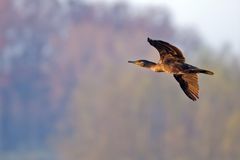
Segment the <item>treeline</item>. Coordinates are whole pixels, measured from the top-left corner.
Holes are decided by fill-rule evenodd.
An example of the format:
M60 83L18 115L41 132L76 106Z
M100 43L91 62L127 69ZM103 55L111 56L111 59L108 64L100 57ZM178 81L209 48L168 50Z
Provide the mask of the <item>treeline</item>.
M0 0L1 11L0 18L0 136L0 150L5 151L23 149L42 149L50 146L63 159L185 159L238 159L239 155L240 142L238 142L240 129L237 123L240 118L240 111L238 106L239 74L239 62L230 57L226 63L219 54L211 51L194 29L180 28L173 23L170 12L164 8L159 7L151 8L136 13L128 5L121 3L110 6L102 4L91 5L80 1L71 0L62 2L55 0L43 0L39 1L25 0L21 1L13 0ZM154 59L158 58L156 51L147 44L145 39L149 37L166 40L176 44L183 49L189 60L204 67L211 69L217 73L214 77L200 76L200 100L196 103L191 102L186 98L173 78L166 75L158 75L127 64L127 60L137 58Z

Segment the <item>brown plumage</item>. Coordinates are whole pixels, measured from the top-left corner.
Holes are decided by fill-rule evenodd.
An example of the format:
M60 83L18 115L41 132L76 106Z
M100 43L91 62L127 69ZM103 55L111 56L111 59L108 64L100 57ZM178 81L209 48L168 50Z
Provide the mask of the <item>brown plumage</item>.
M144 67L156 72L164 72L172 74L177 81L184 92L188 97L194 101L198 99L200 97L198 96L199 92L198 78L197 73L202 73L210 75L213 75L214 73L210 71L198 68L189 64L185 63L185 58L182 53L181 50L174 46L166 42L159 40L153 40L149 38L148 37L148 42L159 51L160 59L158 63L156 63L145 60L128 61L129 63L133 63L139 66Z

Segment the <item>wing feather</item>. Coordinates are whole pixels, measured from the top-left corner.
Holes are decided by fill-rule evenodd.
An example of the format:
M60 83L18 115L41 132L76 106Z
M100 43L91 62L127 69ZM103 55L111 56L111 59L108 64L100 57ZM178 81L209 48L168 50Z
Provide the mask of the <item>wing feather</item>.
M180 86L184 92L188 97L194 101L195 101L200 97L198 96L199 92L198 78L197 74L182 74L180 75L174 74L175 79L177 80L180 85Z
M149 38L148 37L148 42L154 47L157 49L160 55L160 59L164 60L164 57L169 57L169 56L169 54L170 55L175 58L179 60L180 61L184 62L185 60L185 58L182 53L181 50L174 46L164 41L158 40L153 40ZM165 56L167 55L168 55L168 56Z

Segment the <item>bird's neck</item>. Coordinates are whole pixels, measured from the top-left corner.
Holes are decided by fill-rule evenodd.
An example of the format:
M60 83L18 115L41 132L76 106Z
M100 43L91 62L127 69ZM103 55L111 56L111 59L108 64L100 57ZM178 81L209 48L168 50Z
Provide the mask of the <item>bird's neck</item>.
M164 72L163 67L161 64L156 64L150 68L152 71L157 72Z
M149 68L151 68L157 65L156 63L148 61L145 62L143 67L151 69Z
M153 62L148 61L150 62L145 63L143 67L147 68L155 72L163 72L162 65L161 64L157 64Z

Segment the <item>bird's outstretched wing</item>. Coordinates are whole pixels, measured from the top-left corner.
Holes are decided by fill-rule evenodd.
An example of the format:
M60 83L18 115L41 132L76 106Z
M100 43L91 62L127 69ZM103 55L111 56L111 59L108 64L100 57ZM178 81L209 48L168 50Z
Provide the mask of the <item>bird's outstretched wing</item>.
M165 57L169 57L170 56L176 58L176 60L184 62L185 60L185 58L180 50L176 47L166 42L159 40L153 40L149 38L148 37L148 42L154 47L157 49L160 55L160 59L162 59L162 61Z
M199 91L198 78L197 74L182 74L180 75L174 74L175 79L178 81L182 89L187 96L194 101L196 101L199 97L198 95Z

